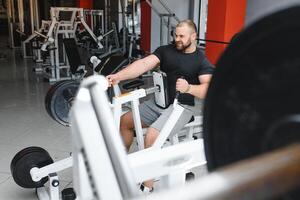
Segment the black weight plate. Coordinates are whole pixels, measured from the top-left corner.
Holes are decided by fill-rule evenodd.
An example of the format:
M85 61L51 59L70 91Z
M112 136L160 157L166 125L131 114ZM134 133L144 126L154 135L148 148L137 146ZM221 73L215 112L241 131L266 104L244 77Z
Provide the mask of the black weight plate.
M24 188L36 188L41 187L48 181L48 177L44 177L44 178L37 182L32 181L30 173L30 171L33 167L37 167L40 168L50 164L54 162L47 151L40 147L27 147L16 154L12 160L10 165L11 173L15 182L20 186Z
M80 84L78 81L67 81L69 82L65 82L57 87L56 88L51 97L50 103L49 106L49 110L54 120L65 126L69 126L69 112L71 108L72 101L75 97Z
M53 95L54 91L55 93L56 88L60 86L60 85L65 83L66 81L60 81L58 82L57 82L49 88L46 94L45 99L45 107L47 112L51 117L52 119L52 115L50 107L51 103L51 99ZM66 80L68 81L70 80Z
M300 127L298 120L293 120L300 112L300 96L299 92L300 84L300 25L299 21L300 17L300 7L294 7L273 14L262 19L253 24L241 32L238 37L224 52L217 64L206 98L204 110L204 135L205 151L209 170L213 170L224 165L263 153L274 148L278 148L296 141L300 141L300 135L295 127Z

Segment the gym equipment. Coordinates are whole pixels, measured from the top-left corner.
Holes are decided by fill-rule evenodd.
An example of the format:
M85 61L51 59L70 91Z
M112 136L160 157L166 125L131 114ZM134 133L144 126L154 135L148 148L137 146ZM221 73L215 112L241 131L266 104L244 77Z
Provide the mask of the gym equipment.
M271 198L275 195L284 195L281 199L299 199L299 136L298 132L300 119L299 112L299 99L298 90L300 83L298 77L300 72L298 57L299 39L298 34L300 26L297 20L300 16L300 7L293 7L266 17L244 30L237 39L232 42L219 61L208 92L204 112L204 142L209 169L213 170L239 160L244 159L296 142L296 145L249 162L245 162L219 172L215 172L203 180L181 189L175 188L166 195L160 194L147 197L155 199L180 198L218 199L222 198L237 199ZM126 157L125 150L116 128L107 98L104 92L107 88L107 84L104 78L91 77L82 83L72 110L72 133L74 141L73 155L74 161L74 185L78 199L92 199L133 198L137 196L137 190L136 183L172 172L172 169L180 170L185 170L186 163L193 160L196 164L204 164L205 159L202 147L201 140L181 144L162 149L149 149L141 151ZM276 43L283 35L286 39L285 43ZM294 193L284 194L290 189L295 189ZM191 158L200 159L196 161Z
M73 189L74 188L64 188L66 189L62 190L62 200L74 200L76 199L76 195Z
M81 79L82 79L86 72L85 71L85 65L82 63L81 58L79 52L77 48L76 42L74 38L65 38L64 37L63 42L65 48L65 52L67 56L68 60L68 63L70 67L70 71L73 76L75 76L71 78L76 78L76 75L78 75L80 80Z
M84 19L83 9L82 8L62 7L51 7L50 11L51 15L51 24L49 30L47 34L47 38L51 38L51 37L56 39L56 30L57 32L61 31L62 34L75 34L75 32L79 23L82 24L85 29L90 35L97 44L98 44L99 48L102 48L102 45L98 39L87 24L86 23ZM61 18L62 13L71 13L71 17L69 21L63 20ZM76 20L78 19L79 21Z
M194 18L193 20L198 26L198 38L206 38L207 23L208 7L208 0L202 0L198 3L199 2L195 2L195 4L199 3L198 4L200 8L201 9L197 10L194 9L194 13L193 14ZM200 46L202 46L204 44L200 42L199 45ZM194 8L195 8L199 7L196 4Z
M161 107L165 108L169 106L169 96L167 92L166 77L165 73L159 72L153 72L153 78L154 86L150 88L146 89L140 89L116 96L113 99L113 104L112 109L113 107L114 118L116 125L116 127L120 127L120 120L122 113L122 105L128 102L131 102L131 109L133 116L135 131L137 139L138 149L140 150L144 149L144 139L139 110L139 100L149 94L154 93L155 99L156 104ZM124 85L126 89L137 87L143 84L139 81L134 81ZM178 118L184 109L178 105L174 112L178 111L178 115L176 115ZM172 129L173 125L171 125L166 128L167 132L166 134L161 134L162 136L167 135L167 137ZM178 121L176 120L172 124L174 124ZM165 142L165 137L162 142ZM160 148L163 144L160 144Z
M98 40L102 42L108 42L104 44L105 48L95 48L95 44L94 40L90 37L88 33L83 31L77 34L78 40L79 38L78 43L81 47L85 49L92 55L97 56L101 59L104 57L109 56L113 54L118 54L122 53L122 48L120 47L119 36L116 24L115 22L111 23L112 29L104 33L98 34Z
M153 80L154 86L146 89L140 89L114 97L113 102L114 116L117 127L121 126L120 125L120 121L122 108L121 105L127 102L131 101L131 108L133 115L134 124L137 141L138 149L140 150L144 149L144 133L142 129L140 117L139 107L139 99L146 96L146 95L154 93L154 97L156 105L162 108L166 108L173 102L170 102L168 92L166 80L166 74L162 72L153 72ZM175 126L184 110L183 106L179 105L177 99L178 95L177 94L173 104L174 108L164 126L160 132L159 136L151 148L162 148L168 138L169 138L172 144L178 143L179 141L180 130L177 130L179 133L174 135L170 135L173 128ZM187 140L193 140L194 134L202 132L201 126L202 124L202 116L195 116L196 120L192 121L193 122L187 124L183 129L188 129L188 133L184 130L184 134ZM135 81L128 83L131 85L139 86L140 81ZM123 87L127 88L127 84L124 84Z
M40 147L27 147L16 154L12 160L10 165L11 173L13 177L15 182L20 186L24 188L36 188L36 192L39 199L48 200L59 200L59 181L57 173L72 166L73 162L72 156L70 157L54 163L48 152L44 149ZM70 189L62 190L62 197L69 197L75 196ZM44 184L49 180L49 186L45 188Z
M7 5L6 0L2 0L1 3L2 1L2 7L5 9L7 9Z
M45 98L45 107L49 115L56 121L65 126L69 126L69 111L80 84L80 82L75 80L67 80L58 82L51 87L48 91ZM134 92L137 93L131 96L140 98L150 93L155 93L155 97L157 104L165 108L168 104L168 96L164 87L165 81L161 73L153 72L153 79L156 87L153 87L145 92L142 88L139 92ZM118 100L114 100L113 107L116 109L120 109L119 115L115 117L119 120L121 113L121 109L122 111L121 105L134 99L127 98L124 103L123 99L118 98ZM137 87L138 85L132 85L126 89L131 89ZM115 92L117 95L121 93L115 89ZM136 110L138 110L138 103L136 106ZM142 84L139 81L139 86Z
M217 66L208 91L204 111L204 135L206 150L206 155L208 162L208 168L212 170L242 159L260 154L265 152L300 140L296 132L298 125L294 119L293 115L298 114L300 110L298 90L300 83L298 76L300 72L299 63L299 57L298 53L300 40L298 36L300 29L296 19L300 16L300 7L295 7L271 15L264 18L240 33L238 37L228 47L218 62ZM282 37L286 38L284 42L280 42Z
M137 183L157 177L161 177L160 181L166 188L185 183L185 174L186 170L206 163L203 152L203 144L202 140L191 141L164 148L151 148L127 155L116 125L110 107L106 94L108 84L105 78L100 76L95 75L83 80L72 109L72 133L74 142L73 151L74 165L73 169L74 187L78 199L91 199L95 198L108 199L128 199L138 196L138 188Z
M33 60L34 58L36 62L41 62L42 60L41 56L40 43L37 38L41 36L43 37L43 34L41 33L45 33L47 32L51 22L52 21L42 20L40 28L38 30L34 30L32 34L27 37L23 42L22 40L22 48L23 58L29 58L33 57ZM32 52L29 51L31 50Z
M15 182L20 186L26 188L36 188L41 187L48 181L48 177L45 177L38 181L34 182L31 177L30 172L31 169L35 167L39 167L40 168L50 164L54 162L47 151L39 147L27 147L16 154L12 160L10 167L11 171L13 177Z
M64 170L73 166L73 156L53 163L44 165L28 165L27 161L26 163L19 161L24 165L25 165L28 172L28 178L32 183L38 182L41 180L46 180L37 188L37 192L39 199L43 199L48 198L52 200L57 200L59 197L59 191L58 189L59 181L58 177L56 173L60 171ZM136 100L140 98L141 91L146 92L142 89L133 93L122 95L114 98L114 104L108 106L110 110L111 108L114 113L113 123L118 123L120 119L115 119L119 112L120 114L122 107L118 111L117 102L120 106L122 103L131 102L133 105ZM135 161L136 159L140 160L144 157L140 154L135 154L131 160L131 165L137 172L136 179L141 181L142 180L146 180L150 175L142 173L144 166L153 166L155 169L159 164L159 166L164 164L161 160L159 163L152 164L148 162L144 162L144 164L140 165ZM49 102L56 90L59 90L60 93L64 93L62 88L66 87L70 84L74 83L71 81L64 81L58 82L49 90L46 97L47 101L46 105L49 111ZM202 156L201 160L198 155L199 148L203 150L202 141L200 147L198 143L191 146L194 147L190 150L193 152L198 151L192 155L197 157L197 161L193 161L193 167L201 161L202 165L206 163ZM182 183L183 179L181 178L178 180L174 180L169 177L167 178L162 178L162 183L169 185L174 184L174 182L178 182ZM155 177L163 175L170 174L169 170L164 169L160 171L155 171ZM61 196L69 196L74 197L75 194L70 191L71 189L64 192ZM50 186L48 190L42 185L47 181L47 177L51 178L50 179ZM149 89L150 93L164 86L157 85L156 87ZM170 155L170 152L174 152L174 149L169 149L164 155ZM156 153L152 155L153 159L161 153L155 151ZM185 172L189 167L184 167ZM35 184L30 187L35 189ZM161 84L162 80L156 84ZM30 155L28 155L28 159L31 159ZM24 171L20 170L21 175ZM176 169L182 169L177 166ZM176 173L171 176L177 176ZM24 184L22 185L18 183L22 188ZM133 110L134 109L138 108L133 106ZM161 157L162 161L165 157ZM64 98L63 101L67 101ZM180 155L182 152L180 149ZM66 95L60 95L63 96L68 96ZM184 149L186 147L181 147ZM181 173L180 177L183 175ZM163 77L159 77L160 79ZM84 117L83 115L80 117ZM73 99L73 93L72 96Z
M67 50L71 51L77 48L75 41L75 47L70 48L65 46L66 42L60 42L69 38L75 38L75 34L80 24L87 32L92 39L96 44L99 49L103 48L101 41L102 38L96 37L90 28L86 23L84 19L83 8L59 7L51 7L50 11L51 17L51 22L48 30L47 35L38 34L46 39L45 40L41 47L41 51L46 51L50 47L53 51L50 52L50 61L51 59L50 73L45 73L45 78L49 79L49 82L54 82L62 80L68 80L74 78L70 76L69 69L70 67L69 62L73 62L69 59L66 58L71 56L67 54ZM61 70L65 70L67 72L65 74L61 74Z
M282 199L299 199L296 193L292 197L284 195L288 192L299 190L300 180L299 181L300 167L300 158L299 154L300 148L299 143L297 145L293 145L262 155L240 162L232 164L209 174L186 185L179 187L175 187L169 190L155 193L147 196L147 200L151 200L170 199L174 200L191 199L206 199L251 200Z
M76 95L80 83L79 81L75 81L69 80L71 81L62 81L58 82L51 87L48 91L46 95L45 102L45 106L48 113L54 120L65 126L69 126L69 111L72 105L72 103Z
M69 126L69 111L81 81L85 73L81 67L80 67L79 63L81 63L80 57L78 52L73 49L66 51L68 58L70 61L70 71L75 74L78 73L82 74L80 79L76 80L68 80L60 81L51 86L48 91L45 97L45 107L48 114L56 121L65 126ZM118 59L114 59L114 56L109 58L103 63L97 58L94 56L90 58L94 66L92 71L95 73L100 73L106 75L113 73L125 64L123 56L119 56L119 61L121 58L121 63L117 65ZM66 47L70 48L74 47L75 42L73 38L68 38L63 40ZM122 92L114 87L114 93L118 95Z
M113 74L120 70L123 67L129 64L128 59L127 59L122 55L117 54L113 54L106 57L104 57L100 60L98 57L94 56L91 57L89 61L90 61L92 69L93 69L93 74L100 74L106 76L110 74Z
M90 27L93 32L95 33L99 31L99 30L104 31L104 11L102 10L96 10L84 9L84 20L89 23L90 23ZM97 35L96 33L95 35Z
M12 48L16 48L21 46L20 33L23 35L28 35L33 34L34 30L38 30L39 28L39 10L38 0L29 0L31 1L20 0L16 1L12 0L8 0L6 1L7 5L7 10L9 29L9 46Z
M205 151L209 170L213 170L231 163L295 143L297 144L274 154L264 156L260 159L242 163L236 167L224 169L219 173L213 173L205 179L185 188L183 195L177 195L181 190L177 188L173 192L172 199L188 198L203 199L263 199L275 197L274 195L284 195L278 199L299 199L299 161L299 126L300 118L299 91L300 79L299 56L300 40L298 36L300 28L298 21L300 14L300 7L292 7L264 18L244 30L225 51L218 63L207 94L204 112L204 137ZM136 193L130 180L134 171L130 171L127 166L123 167L124 158L111 141L121 144L112 133L117 132L116 128L110 125L108 118L110 112L104 109L103 101L99 102L98 98L105 99L99 90L104 90L105 84L100 85L100 80L95 81L89 80L78 93L77 100L74 105L73 115L74 125L72 129L74 137L78 139L75 145L76 162L78 167L74 174L82 173L81 177L73 175L78 184L75 190L79 192L79 199L85 199L83 191L84 185L91 196L96 198L104 196L108 199L116 196L122 198L133 197ZM82 122L80 116L88 116L88 109L95 111L89 120L96 127L92 129ZM110 188L105 187L100 178L102 174L114 178L111 182ZM169 196L156 196L156 199L169 199ZM106 167L99 165L104 163L100 158L107 159ZM99 152L103 152L103 157L98 156ZM287 39L280 44L282 38ZM290 188L294 192L288 194ZM89 182L92 187L87 188ZM88 139L85 134L90 134ZM81 106L82 112L78 112ZM180 157L182 161L185 157Z

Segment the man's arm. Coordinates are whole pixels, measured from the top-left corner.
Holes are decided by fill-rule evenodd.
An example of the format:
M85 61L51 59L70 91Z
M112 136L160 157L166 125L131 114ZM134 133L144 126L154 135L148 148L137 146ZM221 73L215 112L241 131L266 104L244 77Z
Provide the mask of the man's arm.
M201 99L204 99L206 95L207 91L212 75L210 74L204 74L206 75L201 75L198 77L200 82L200 85L190 85L190 87L188 91L186 92L192 95Z
M206 95L210 80L211 80L212 75L210 74L204 74L206 75L201 75L198 77L201 84L199 85L194 85L188 84L188 82L184 79L178 79L176 83L176 89L182 93L188 93L192 95L201 99L204 99Z
M135 78L152 69L158 66L160 62L160 61L156 56L152 54L142 59L140 59L127 66L127 67L115 74L109 75L105 78L107 78L109 82L109 85L113 85L116 84L121 81Z

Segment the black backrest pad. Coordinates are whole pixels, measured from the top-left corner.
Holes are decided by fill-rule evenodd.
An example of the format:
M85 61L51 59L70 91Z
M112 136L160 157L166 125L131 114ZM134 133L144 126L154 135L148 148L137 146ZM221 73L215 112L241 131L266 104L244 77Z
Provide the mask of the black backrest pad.
M65 47L65 51L67 55L68 60L70 65L70 70L72 74L74 74L76 73L79 66L82 65L82 64L79 52L77 48L76 42L74 38L64 38L63 41L63 43Z
M107 58L108 60L103 59L103 65L101 65L101 69L96 69L96 71L100 71L100 75L101 74L105 76L106 76L110 74L114 73L120 69L122 67L128 64L128 60L122 55L111 55Z

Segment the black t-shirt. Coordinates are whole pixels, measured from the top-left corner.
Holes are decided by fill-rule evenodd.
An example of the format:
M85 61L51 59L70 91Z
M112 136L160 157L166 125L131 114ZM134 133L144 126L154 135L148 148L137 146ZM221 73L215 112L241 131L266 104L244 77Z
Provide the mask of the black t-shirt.
M156 49L153 54L157 56L160 61L160 70L167 74L167 79L169 91L169 96L171 104L173 102L176 94L176 82L178 78L183 77L190 84L200 85L198 75L211 74L213 73L213 67L204 54L201 49L197 48L195 52L191 53L184 53L176 49L175 45L171 44L170 45L162 46ZM194 96L190 94L185 93L179 95L178 100L180 103L193 106L194 104Z

